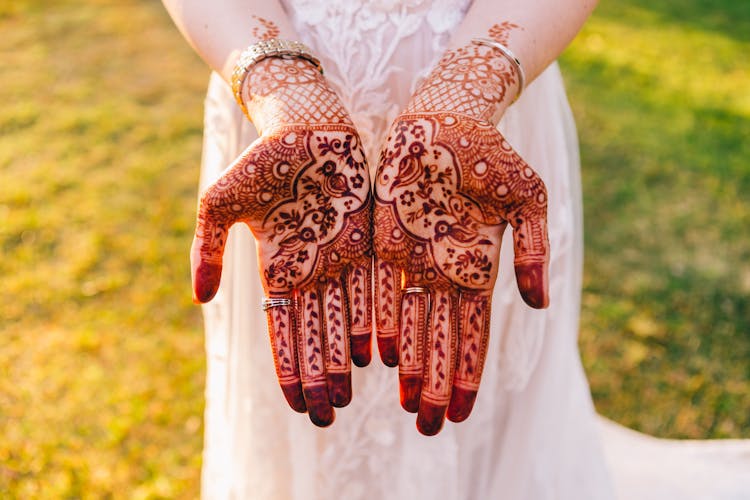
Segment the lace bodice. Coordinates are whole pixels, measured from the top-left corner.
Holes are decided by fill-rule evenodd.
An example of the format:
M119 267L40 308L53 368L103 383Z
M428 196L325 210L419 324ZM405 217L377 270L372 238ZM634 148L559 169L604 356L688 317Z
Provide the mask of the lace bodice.
M350 112L362 138L373 169L379 148L387 128L408 100L417 81L440 55L451 31L459 24L471 0L353 0L318 1L314 0L286 0L284 4L303 40L314 49L323 62L327 77L338 91Z

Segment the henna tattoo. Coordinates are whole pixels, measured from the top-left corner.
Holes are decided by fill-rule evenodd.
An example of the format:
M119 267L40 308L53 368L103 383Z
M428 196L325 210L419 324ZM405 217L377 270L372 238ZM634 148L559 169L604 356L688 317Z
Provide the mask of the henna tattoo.
M386 366L394 367L399 363L398 347L398 314L400 303L401 275L397 274L393 265L376 258L375 263L375 275L377 292L376 317L377 344L381 359ZM395 219L383 218L384 222L391 222ZM377 232L388 230L389 229L380 227Z
M372 299L371 295L372 279L371 260L362 265L355 267L349 274L349 315L351 323L351 357L355 365L362 367L368 365L371 359L372 315Z
M505 21L500 23L494 24L488 31L489 37L502 44L507 45L509 37L511 31L515 29L522 29L520 26L508 21Z
M405 410L418 413L417 428L425 435L438 433L446 416L455 423L468 418L475 400L488 349L491 292L497 278L501 236L509 223L513 228L516 280L523 299L533 307L545 307L548 299L547 267L549 252L546 223L547 193L543 182L493 126L495 115L517 79L507 60L489 47L473 45L449 51L413 97L405 112L397 118L380 156L375 186L376 319L381 356L390 360L398 331L398 354L401 403ZM490 37L506 43L509 31L519 27L508 22L492 26ZM403 273L403 286L426 288L427 293L410 293L400 298L399 276Z
M429 297L423 293L416 294L412 293L404 296L402 300L401 313L401 327L399 343L399 381L401 406L407 411L414 413L418 411L421 394L424 356L424 337L426 330L426 322L429 309Z
M376 303L379 346L382 336L395 339L398 332L400 387L402 406L408 411L419 411L417 425L421 432L430 435L439 431L446 414L454 422L468 417L475 399L487 349L491 290L496 280L502 234L509 223L513 227L515 259L518 286L525 300L534 307L545 307L547 299L547 281L546 268L549 251L546 229L547 194L543 182L490 123L454 113L423 113L402 114L394 125L380 158L375 186L375 248L378 261ZM395 277L401 271L405 273L406 285L427 287L433 303L428 313L420 313L419 297L411 293L403 298L399 315L394 306L397 283Z
M252 15L252 17L257 24L254 23L251 31L252 37L258 40L267 40L278 37L280 33L278 26L273 22L265 19L256 15Z
M249 71L242 90L243 98L254 124L261 134L267 134L280 126L294 124L331 124L338 123L352 125L350 118L339 98L313 64L303 59L267 58L256 63Z
M497 272L493 263L499 249L499 237L507 222L518 228L516 250L522 260L547 253L543 228L536 223L546 212L546 194L542 181L491 125L481 122L471 122L451 114L403 114L389 141L393 147L382 155L376 183L377 204L376 213L376 253L389 261L407 264L412 273L421 273L421 281L456 285L469 289L491 289Z
M514 86L518 84L517 76L507 58L491 47L479 45L469 45L447 51L430 74L421 85L404 113L431 111L454 112L496 123L499 118L497 115L510 90L515 95ZM519 27L509 21L492 26L489 31L490 37L501 43L506 43L511 30Z
M333 407L345 406L351 399L351 359L363 366L369 362L370 318L371 214L372 201L368 170L360 139L338 97L309 62L298 59L268 58L252 66L243 89L249 114L262 134L201 197L194 247L198 260L195 270L195 295L201 302L209 301L219 286L223 251L231 224L242 222L249 226L258 243L258 263L266 296L293 298L292 305L268 308L267 316L277 375L287 401L296 411L307 411L315 425L328 426L334 419ZM349 344L352 330L356 335L356 344Z

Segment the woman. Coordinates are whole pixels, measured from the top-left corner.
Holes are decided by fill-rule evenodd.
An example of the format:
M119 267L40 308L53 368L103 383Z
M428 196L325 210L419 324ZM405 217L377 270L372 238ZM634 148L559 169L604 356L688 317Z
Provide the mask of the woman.
M206 304L208 370L203 492L207 498L608 498L612 496L599 445L591 401L576 346L581 266L581 220L576 136L555 59L591 12L595 2L544 0L536 2L447 1L215 2L164 0L181 32L214 70L207 99L201 207L192 256L196 298ZM362 367L370 361L370 286L370 229L374 225L375 322L381 362L351 372L349 358ZM283 47L284 57L258 57L242 50L262 40L302 40L309 48ZM317 427L287 407L273 379L274 364L286 401L294 410L306 412ZM273 356L268 353L261 302L267 311ZM512 224L500 261L500 244L506 224ZM239 107L228 85L234 77ZM375 186L369 188L365 157Z

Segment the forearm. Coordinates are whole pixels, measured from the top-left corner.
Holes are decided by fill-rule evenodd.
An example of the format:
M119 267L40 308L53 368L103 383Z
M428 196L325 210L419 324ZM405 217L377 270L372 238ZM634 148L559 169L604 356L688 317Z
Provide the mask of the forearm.
M245 0L161 0L180 31L189 43L211 68L221 74L225 80L229 81L236 59L244 48L260 40L276 37L295 40L299 39L288 16L278 0L249 1Z
M555 60L576 35L597 4L597 0L527 0L520 2L513 0L475 0L452 38L449 48L456 48L470 44L472 38L481 37L502 38L501 42L509 48L520 60L526 73L526 84L534 80L551 62Z
M457 113L496 124L510 104L519 96L521 91L551 63L574 37L593 8L597 0L531 0L526 2L475 0L450 43L447 51L416 93L407 107L406 112L442 112ZM471 43L474 38L489 39L489 43ZM520 66L513 61L511 54L521 61ZM512 51L500 50L497 43Z

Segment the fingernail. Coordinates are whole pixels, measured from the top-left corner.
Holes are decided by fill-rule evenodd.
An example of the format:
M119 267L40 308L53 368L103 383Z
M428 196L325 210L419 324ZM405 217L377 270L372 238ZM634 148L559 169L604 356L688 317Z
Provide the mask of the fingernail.
M326 427L332 424L335 418L335 413L329 401L328 389L326 384L321 384L311 387L303 388L304 397L308 412L309 417L313 424L319 427Z
M412 375L399 376L400 400L402 408L408 412L416 414L419 409L419 405L421 393L421 376Z
M205 303L211 300L215 295L218 289L221 277L222 266L217 264L202 262L198 267L196 271L195 284L195 299L201 303Z
M398 365L397 335L387 337L378 337L377 339L378 347L381 359L384 364L389 367L394 367Z
M520 264L516 265L515 270L517 283L523 299L530 306L538 309L547 307L549 302L547 292L546 265L543 263L530 263L528 264Z
M447 413L447 418L453 422L462 422L468 418L473 408L477 393L477 391L462 389L454 386L452 391L451 398Z
M431 436L435 435L441 430L447 408L444 406L438 406L426 401L422 400L419 406L419 410L417 420L417 428L419 432L427 436Z
M295 411L301 413L305 413L307 409L302 391L301 384L298 382L295 383L281 386L285 398L291 408Z
M359 367L365 367L370 363L372 355L372 350L371 333L360 335L351 335L350 339L351 345L351 356L354 364Z
M327 374L328 384L328 395L330 403L333 407L344 407L348 405L352 398L351 373L329 373Z

